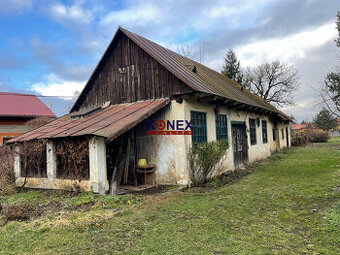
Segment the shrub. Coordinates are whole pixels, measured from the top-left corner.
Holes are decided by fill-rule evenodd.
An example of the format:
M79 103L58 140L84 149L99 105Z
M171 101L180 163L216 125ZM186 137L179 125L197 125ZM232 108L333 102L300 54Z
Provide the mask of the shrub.
M226 156L226 152L229 146L229 143L227 139L222 139L224 140L209 142L208 143L194 144L189 150L188 154L189 168L190 166L189 176L193 187L194 186L201 186L205 184L207 180L211 178L214 173L216 174L220 172L224 157Z
M330 138L330 134L326 131L317 130L313 132L312 132L310 136L310 142L315 143L323 142L327 142Z
M13 190L14 185L15 181L14 168L14 153L12 148L8 146L4 146L0 148L0 191L1 193L5 192L6 193L9 191Z
M310 142L311 143L327 142L330 138L330 136L329 132L318 129L312 128L307 128L307 130L303 132L293 133L291 139L292 142L291 142L293 146L300 146L305 145Z
M301 146L306 145L309 141L308 136L304 133L293 133L292 135L291 142L292 146Z

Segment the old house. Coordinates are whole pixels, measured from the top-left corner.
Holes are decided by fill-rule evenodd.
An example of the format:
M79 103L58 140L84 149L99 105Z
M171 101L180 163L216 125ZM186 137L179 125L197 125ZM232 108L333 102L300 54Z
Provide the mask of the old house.
M224 163L224 170L231 170L267 157L277 150L290 146L290 118L267 102L246 90L240 85L217 72L146 39L123 28L118 28L110 44L92 74L69 114L33 131L13 139L9 141L18 145L24 142L46 140L46 162L45 177L24 176L20 156L16 157L15 170L18 186L26 180L28 187L57 188L71 187L76 181L81 189L88 190L92 188L94 192L104 193L108 191L110 182L116 181L117 185L164 184L189 184L187 155L188 149L194 142L205 142L228 138L231 146ZM86 173L76 180L71 175L61 178L63 172L68 171L72 173L73 169L64 169L67 159L63 158L59 149L64 140L78 142L83 139L87 145L78 151L85 151L88 164L84 164Z
M12 93L4 92L0 92L0 146L4 144L8 140L12 138L23 134L28 131L28 127L27 123L31 120L38 118L55 118L56 116L39 98L34 95L26 94Z

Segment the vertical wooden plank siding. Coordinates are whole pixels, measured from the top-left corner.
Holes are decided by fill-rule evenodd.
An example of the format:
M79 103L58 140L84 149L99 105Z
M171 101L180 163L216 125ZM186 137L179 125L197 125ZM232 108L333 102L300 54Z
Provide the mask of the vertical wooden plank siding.
M154 59L132 41L123 34L120 34L113 46L105 57L104 62L97 73L89 83L89 90L83 94L84 100L77 110L87 109L97 105L100 105L110 100L112 104L116 104L157 98L168 97L174 94L179 94L185 92L191 91L191 89L169 72Z

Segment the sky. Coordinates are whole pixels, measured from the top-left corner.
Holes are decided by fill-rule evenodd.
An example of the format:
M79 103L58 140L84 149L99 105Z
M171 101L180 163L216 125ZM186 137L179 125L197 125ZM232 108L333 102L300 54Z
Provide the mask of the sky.
M340 0L226 0L222 1L200 0L177 1L163 0L120 1L106 0L76 0L72 1L50 0L0 0L0 91L31 93L46 96L67 96L71 98L41 98L58 116L67 113L74 101L73 97L79 94L105 50L119 25L175 51L179 45L189 46L192 50L203 46L205 50L205 65L217 71L221 70L226 51L230 48L234 49L243 67L252 67L269 61L280 60L295 66L299 73L300 83L294 98L295 104L281 108L285 112L293 116L299 121L305 120L310 121L322 107L320 96L320 88L327 73L335 69L340 62L338 50L334 43L337 33L335 26L336 15L340 7Z

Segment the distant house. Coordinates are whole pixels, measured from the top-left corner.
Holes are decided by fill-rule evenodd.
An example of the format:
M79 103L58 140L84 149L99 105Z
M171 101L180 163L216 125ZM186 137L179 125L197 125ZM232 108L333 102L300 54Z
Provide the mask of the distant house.
M299 124L300 123L295 123L291 125L291 129L295 132L303 132L307 130L308 128L313 129L317 129L317 126L316 128L315 124L303 121Z
M24 133L28 131L27 122L33 119L42 117L55 118L56 116L39 98L33 95L27 94L12 93L4 92L0 92L0 146L4 144L8 140L16 136L22 135Z
M47 154L43 173L39 175L32 171L30 176L25 175L19 163L22 159L16 158L15 171L18 185L25 183L28 187L47 188L62 188L78 185L83 189L105 194L109 188L109 183L115 182L119 185L157 184L186 184L190 183L187 155L190 145L228 138L230 146L224 161L224 170L228 171L268 157L275 151L291 146L290 135L290 126L291 118L261 98L251 93L238 83L207 67L161 46L127 30L119 27L113 39L92 74L69 114L59 118L35 130L10 140L10 143L18 145L18 150L21 143L47 139L46 150ZM88 143L79 152L87 153L87 161L81 181L73 176L74 168L65 169L65 164L70 161L71 153L67 153L66 141L76 143L82 140Z

